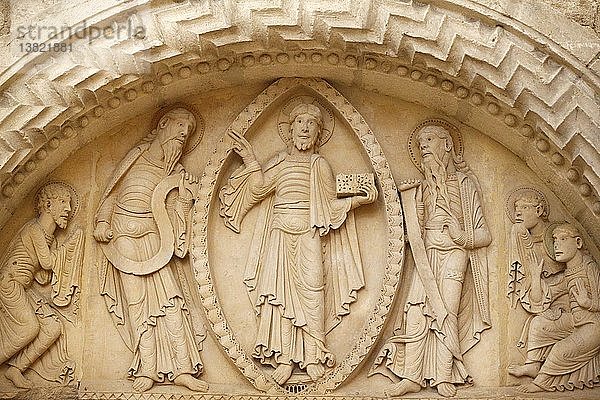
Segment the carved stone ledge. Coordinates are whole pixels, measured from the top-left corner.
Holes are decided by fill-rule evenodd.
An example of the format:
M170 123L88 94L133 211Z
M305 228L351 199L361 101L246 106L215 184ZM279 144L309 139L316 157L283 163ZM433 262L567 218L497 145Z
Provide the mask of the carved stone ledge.
M70 386L66 387L56 387L36 388L29 390L24 390L12 392L0 392L0 399L21 400L43 400L47 399L66 400L74 400L81 399L82 395L75 386Z
M235 395L215 393L193 394L172 394L164 393L142 394L131 392L127 393L119 392L81 392L78 399L85 400L288 400L291 398L298 400L383 400L387 397L367 396L318 395L303 396L305 395L270 395L266 394L256 395ZM514 389L506 388L493 388L494 393L501 393L503 399L508 400L538 400L542 397L533 395L517 395ZM468 400L489 400L491 397L467 389L459 392L456 398ZM432 392L413 396L403 396L402 399L411 400L437 400L443 397L436 395ZM544 393L542 398L552 400L559 400L565 397L563 393ZM597 397L583 393L578 393L580 400L595 400Z

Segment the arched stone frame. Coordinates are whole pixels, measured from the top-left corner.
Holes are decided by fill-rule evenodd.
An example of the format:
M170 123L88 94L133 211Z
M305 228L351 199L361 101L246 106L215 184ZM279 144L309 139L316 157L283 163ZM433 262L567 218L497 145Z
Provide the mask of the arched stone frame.
M164 104L181 97L181 93L199 93L249 82L268 84L283 76L321 77L334 84L352 85L420 104L487 135L518 155L552 189L592 237L600 237L598 187L600 171L599 142L598 77L587 65L556 42L519 21L472 2L439 0L427 5L389 1L370 5L361 1L348 1L347 9L314 1L283 1L280 8L241 10L234 2L214 1L210 10L195 14L185 3L131 1L110 9L95 17L98 25L129 18L129 13L135 13L148 29L147 47L135 47L137 40L108 43L102 52L84 45L80 53L26 57L1 74L0 131L0 172L2 180L0 224L4 224L19 205L69 155L133 115L144 113L155 106L157 96ZM405 29L405 36L396 34L398 29ZM470 32L476 26L479 32Z
M71 153L132 114L149 107L153 96L161 96L166 103L184 88L195 93L243 82L270 82L282 76L315 76L371 89L403 99L403 93L411 92L410 100L447 114L497 140L525 161L571 209L591 236L599 235L600 203L596 189L600 182L599 132L600 110L597 98L600 82L597 74L561 45L522 22L483 5L467 0L420 3L351 1L342 5L308 1L283 1L275 7L219 1L201 3L171 3L127 2L87 17L88 24L102 26L128 20L145 27L145 38L102 39L89 45L87 38L69 40L76 50L72 53L32 54L22 58L1 74L2 104L0 110L2 197L0 223L4 224L17 204L53 169Z

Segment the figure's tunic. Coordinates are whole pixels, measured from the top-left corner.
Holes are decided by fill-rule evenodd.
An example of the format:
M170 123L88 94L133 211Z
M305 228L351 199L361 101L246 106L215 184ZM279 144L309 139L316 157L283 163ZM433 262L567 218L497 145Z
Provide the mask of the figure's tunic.
M422 225L424 232L423 237L428 258L439 288L443 293L443 279L452 279L463 282L469 255L466 250L453 242L444 226L447 217L452 216L457 218L463 227L464 225L460 194L457 180L454 176L446 181L450 209L443 205L442 198L438 195L437 199L433 199L425 186L423 192L423 209L424 213ZM452 362L452 354L460 354L457 327L438 327L439 332L437 338L431 327L419 326L419 330L431 330L422 340L406 344L406 367L401 377L406 378L414 382L421 383L431 380L433 385L443 382L464 383L468 375L462 361L457 359ZM407 300L407 334L418 333L410 331L416 327L415 323L419 321L418 325L427 324L423 316L428 314L428 303L424 289L419 278L416 275ZM422 316L417 310L410 310L411 306L424 307ZM452 316L449 309L448 319L456 319L456 315Z
M312 235L309 224L309 191L310 159L294 162L285 160L273 175L268 177L265 187L255 189L257 193L274 188L273 211L269 244L263 269L274 274L261 274L256 287L260 317L258 332L253 356L259 359L264 363L268 362L275 366L282 363L296 362L304 369L308 364L325 363L331 355L325 347L323 277L320 237Z
M62 325L55 312L43 298L28 289L32 286L34 280L43 285L50 283L57 257L56 244L53 236L46 234L35 218L25 224L10 243L0 266L0 348L0 363L6 362L22 371L32 366L45 379L62 382L71 379L73 365L68 359L63 348L57 341L61 335ZM51 354L44 355L49 348Z
M222 213L230 227L237 231L242 218L254 204L263 201L260 217L264 223L256 228L244 278L259 318L259 323L253 356L262 362L273 365L296 363L302 368L317 363L333 366L334 358L325 346L325 336L348 311L348 305L356 299L356 293L364 284L356 237L353 227L347 229L343 224L351 207L351 199L336 199L333 177L330 167L323 157L314 154L311 158L297 158L281 154L268 163L264 173L243 168L233 174L228 185L221 191ZM337 271L346 270L342 277L329 273L332 261L324 258L324 244L338 257ZM345 234L345 246L331 245L330 236ZM258 254L254 260L252 254Z
M159 382L173 380L181 374L197 375L202 371L202 365L183 295L174 271L174 267L171 262L155 272L144 275L134 275L119 271L106 275L118 280L123 289L111 282L104 287L105 293L116 300L118 291L127 305L127 317L132 336L130 344L134 352L134 357L128 373L134 377L145 376ZM151 207L152 194L157 185L167 176L159 162L150 159L147 152L142 152L140 156L133 162L112 191L113 201L105 201L98 213L97 220L109 220L113 231L113 244L122 255L133 261L144 261L150 259L159 249L161 240Z
M594 260L589 255L584 255L583 263L575 268L568 268L565 272L565 278L569 293L570 305L574 323L574 329L572 333L554 344L534 381L539 386L547 390L559 390L598 386L600 382L600 270ZM591 309L586 309L580 306L573 293L581 288L586 291L591 299Z

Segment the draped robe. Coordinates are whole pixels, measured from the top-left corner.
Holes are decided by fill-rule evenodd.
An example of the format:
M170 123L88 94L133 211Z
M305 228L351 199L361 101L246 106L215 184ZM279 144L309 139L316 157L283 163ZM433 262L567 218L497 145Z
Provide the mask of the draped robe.
M120 334L134 355L129 371L131 377L148 377L159 383L167 379L172 381L181 374L199 375L202 371L202 364L199 353L199 341L193 326L188 306L191 299L185 296L183 288L186 283L186 278L177 261L173 259L157 271L138 275L130 274L119 270L118 264L113 267L105 257L101 271L102 292L108 308ZM114 245L123 256L134 261L149 260L161 246L157 223L152 213L151 202L153 191L160 182L167 177L161 163L151 159L147 151L149 145L145 144L135 148L125 157L108 186L96 216L96 222L105 221L111 224ZM177 198L170 207L171 219L176 221L173 228L177 231L186 229L185 221L191 205L181 201ZM188 249L181 243L176 243L175 256L184 257ZM185 238L185 233L176 231L175 240Z
M548 252L544 243L544 238L547 229L551 227L547 222L541 221L545 228L542 234L533 235L523 227L516 224L512 227L510 248L511 272L513 279L509 287L509 296L520 303L524 310L531 314L524 325L517 347L526 347L527 353L525 364L544 361L551 349L553 344L569 335L573 330L573 320L569 305L568 291L564 275L565 265L552 259ZM535 302L531 292L532 279L540 279L541 297ZM542 274L538 277L531 277L532 262L538 262L543 259Z
M239 233L241 220L253 206L260 203L259 213L245 270L244 280L258 318L258 328L253 356L263 363L273 365L297 363L301 368L318 363L333 366L334 358L326 346L325 335L339 323L342 317L350 312L349 305L356 300L358 290L364 286L364 278L350 198L337 199L332 171L326 160L317 154L301 159L282 152L266 164L263 172L257 167L242 167L235 172L220 193L221 213L228 227Z
M581 265L574 267L568 267L565 271L565 279L568 290L571 310L573 317L574 327L571 333L553 344L537 376L533 382L546 390L553 391L572 390L576 388L592 387L600 385L600 269L596 263L589 255L585 254ZM586 291L591 301L590 309L583 308L576 299L574 292L580 290L579 287Z

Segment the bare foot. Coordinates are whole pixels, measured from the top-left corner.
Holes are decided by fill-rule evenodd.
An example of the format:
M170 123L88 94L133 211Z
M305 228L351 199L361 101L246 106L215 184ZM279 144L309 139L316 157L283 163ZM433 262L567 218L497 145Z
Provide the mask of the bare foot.
M315 381L322 377L325 372L325 368L322 364L318 363L320 364L309 364L306 369L307 373L312 380Z
M149 390L154 385L154 381L150 378L141 376L143 377L136 377L134 380L133 385L132 385L134 390L138 392L143 392Z
M384 391L386 397L399 397L405 394L410 393L415 393L421 391L421 386L418 384L407 379L404 379L398 383L393 385Z
M532 382L530 383L525 385L521 385L517 387L517 391L521 392L522 393L531 393L544 392L545 390L539 386Z
M11 366L5 371L5 377L9 379L17 388L28 389L32 388L33 386L31 382L23 376L21 371L17 367Z
M527 376L532 378L536 377L539 371L540 367L539 363L531 363L529 364L520 365L518 364L513 364L509 365L507 369L508 373L516 377L520 377Z
M442 382L436 386L436 388L438 392L441 396L447 397L451 397L455 396L457 391L455 385L446 382Z
M186 387L192 391L201 392L206 392L209 387L207 383L199 379L195 378L189 374L181 374L174 379L174 383L177 385Z
M293 364L280 364L275 370L272 375L273 379L280 385L284 384L290 377L292 374L293 368Z

